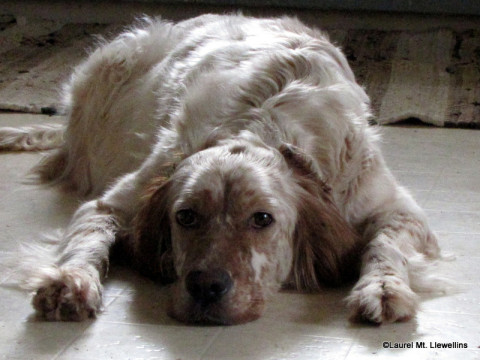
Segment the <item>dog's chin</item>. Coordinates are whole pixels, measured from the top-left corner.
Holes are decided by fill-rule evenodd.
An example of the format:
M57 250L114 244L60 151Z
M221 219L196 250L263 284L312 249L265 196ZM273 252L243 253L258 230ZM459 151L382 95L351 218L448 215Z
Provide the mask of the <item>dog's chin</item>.
M261 317L264 311L265 305L264 300L257 300L253 302L243 304L239 303L234 303L230 301L222 301L210 304L201 304L197 303L187 295L183 294L183 296L178 297L172 294L168 303L167 312L170 317L184 323L194 325L221 325L221 326L242 324L256 320Z
M174 305L172 301L168 309L168 315L174 319L190 325L223 326L234 325L246 323L253 321L261 317L263 311L258 311L258 309L247 311L243 313L230 313L224 310L221 306L215 305L204 306L197 304L192 304L185 309L181 309Z

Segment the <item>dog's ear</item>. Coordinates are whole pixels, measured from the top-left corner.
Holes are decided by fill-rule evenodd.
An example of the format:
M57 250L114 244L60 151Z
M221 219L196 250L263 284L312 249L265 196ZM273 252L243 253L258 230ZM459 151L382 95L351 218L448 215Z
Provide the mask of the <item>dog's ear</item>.
M334 202L331 193L331 189L322 178L319 168L310 156L293 145L282 145L280 151L293 172L297 186L298 216L294 235L293 246L294 255L292 270L289 281L297 289L307 291L316 291L323 285L336 285L342 282L354 272L353 256L358 244L358 237L354 230L343 217Z
M173 282L176 277L173 262L170 225L169 221L167 200L168 194L171 184L165 177L158 177L152 181L143 198L141 207L134 220L133 243L133 255L134 266L143 274L165 284Z

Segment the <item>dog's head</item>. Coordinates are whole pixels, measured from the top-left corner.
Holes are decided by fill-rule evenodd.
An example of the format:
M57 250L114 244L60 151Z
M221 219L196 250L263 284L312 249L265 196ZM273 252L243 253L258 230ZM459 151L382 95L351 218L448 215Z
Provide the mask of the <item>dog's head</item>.
M169 314L180 321L196 323L236 324L254 320L262 314L266 299L283 285L290 285L303 290L317 290L322 283L337 283L341 277L341 267L355 244L355 236L332 202L329 190L309 157L291 145L276 149L242 140L232 140L200 151L180 162L171 178L157 178L152 184L135 221L135 262L144 273L173 283Z

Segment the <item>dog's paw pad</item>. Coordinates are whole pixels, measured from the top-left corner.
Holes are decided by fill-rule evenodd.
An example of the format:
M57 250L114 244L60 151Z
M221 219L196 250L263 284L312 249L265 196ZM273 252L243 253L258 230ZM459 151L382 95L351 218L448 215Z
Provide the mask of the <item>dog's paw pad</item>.
M350 321L355 322L366 322L376 324L388 323L400 321L407 321L415 316L418 305L417 295L412 291L406 283L398 278L391 276L385 277L364 278L356 285L347 299L348 306L351 310Z
M59 278L52 279L38 289L32 300L32 304L38 316L44 319L52 321L81 321L95 316L100 309L101 305L101 285L96 279L81 271L64 271Z

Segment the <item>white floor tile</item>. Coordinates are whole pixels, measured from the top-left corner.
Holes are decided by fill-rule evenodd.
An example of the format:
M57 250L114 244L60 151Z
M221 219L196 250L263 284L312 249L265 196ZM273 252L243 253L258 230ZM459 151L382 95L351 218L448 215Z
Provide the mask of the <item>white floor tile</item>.
M170 360L183 359L199 359L211 342L222 329L215 327L190 327L181 325L173 326L162 326L138 325L104 322L100 320L95 322L58 357L59 360L102 359L166 359Z
M427 128L383 127L386 159L401 183L409 187L419 203L427 209L427 215L444 251L456 254L458 260L440 265L442 274L450 275L464 290L453 295L424 299L418 317L410 322L377 327L352 325L347 321L348 314L343 301L349 288L330 289L318 294L278 293L268 305L265 315L256 322L232 327L198 327L181 325L168 317L165 310L169 291L127 269L114 267L105 285L105 311L95 320L80 323L50 323L34 321L29 295L4 286L0 288L0 359L202 359L360 359L365 358L460 359L480 359L480 294L478 290L480 282L480 191L479 131ZM25 174L40 159L40 154L2 153L0 159L0 260L3 265L6 257L21 242L39 238L40 233L64 226L77 205L77 199L68 197L51 188L42 188L24 184ZM417 342L434 343L450 342L468 343L468 349L382 349L382 341L397 343ZM26 124L41 121L63 121L57 118L7 114L0 114L0 125ZM8 274L1 272L0 283L9 284Z
M366 328L361 330L357 341L349 353L347 359L368 359L372 358L389 359L477 359L480 353L478 349L480 334L478 327L480 316L438 313L419 313L417 319L408 323L398 324L391 324L386 326ZM438 348L435 346L445 346L441 344L452 344L452 348ZM414 348L392 348L396 346L411 346ZM420 347L423 341L425 348Z
M427 216L433 230L439 232L464 233L480 233L480 218L479 213L475 212L467 211L462 212L454 211L430 210L426 210Z
M394 171L393 173L396 178L401 185L412 191L416 192L421 191L425 192L433 189L438 180L439 174L434 172L418 171Z
M435 190L441 191L445 191L466 192L473 193L477 192L480 186L478 180L480 177L480 165L478 168L465 170L460 173L457 172L453 173L446 168L443 172L438 181L435 185Z
M449 233L437 232L437 238L441 248L445 251L453 254L459 258L460 263L462 257L476 256L480 256L480 234L470 233Z
M459 211L480 212L480 192L470 191L458 191L453 188L452 190L444 190L440 191L435 189L426 195L422 200L424 201L423 205L424 209L429 210ZM476 178L480 178L480 176Z
M480 289L478 285L473 286L470 284L463 284L458 288L458 293L437 297L433 297L422 302L421 309L424 312L428 312L464 314L468 314L480 316Z
M35 322L25 322L20 317L12 321L0 321L0 356L2 359L37 360L47 360L54 359L64 350L69 347L73 340L78 336L83 333L88 326L90 322L78 323Z
M256 322L224 329L216 339L209 350L205 354L203 359L273 359L341 359L347 355L352 343L351 339L318 336L318 329L309 326L305 327L298 324L283 322L274 323L261 319Z

